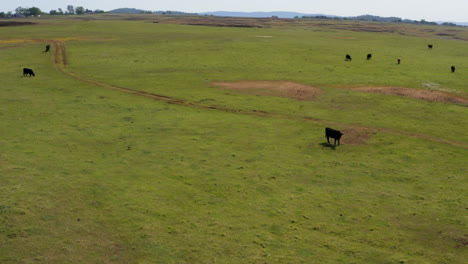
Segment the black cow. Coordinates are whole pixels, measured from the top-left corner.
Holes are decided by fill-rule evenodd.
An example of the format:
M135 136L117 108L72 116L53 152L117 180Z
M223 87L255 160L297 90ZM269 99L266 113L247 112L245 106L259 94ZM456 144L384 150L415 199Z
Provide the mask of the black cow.
M428 48L431 49L433 48L433 45L432 44L428 44Z
M372 58L372 54L367 54L367 60L370 60Z
M34 77L35 75L32 69L27 68L23 68L23 77L27 76Z
M330 128L327 127L325 130L325 137L327 138L327 142L330 143L329 139L330 137L334 139L334 144L335 146L337 141L338 141L338 145L340 145L340 139L343 134L343 133L337 130Z
M350 55L348 54L346 54L345 62L346 61L351 61L352 59Z
M401 62L401 58L398 58L397 60L397 64L400 64Z
M48 52L50 49L50 45L46 45L46 48L44 52Z
M454 73L456 69L455 66L451 66L451 72Z

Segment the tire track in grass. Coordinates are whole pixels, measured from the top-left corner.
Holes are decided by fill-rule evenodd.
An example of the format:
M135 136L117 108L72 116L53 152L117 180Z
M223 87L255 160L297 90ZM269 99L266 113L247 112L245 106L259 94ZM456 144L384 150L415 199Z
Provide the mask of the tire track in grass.
M67 68L68 63L67 59L65 46L63 41L55 40L42 40L48 41L53 43L55 48L54 55L54 63L57 70L70 77L82 82L109 89L164 102L171 104L183 106L193 107L210 110L214 110L232 113L255 116L262 117L303 121L307 121L326 126L338 126L344 129L357 129L372 134L381 132L392 135L409 137L441 143L459 147L468 148L468 143L462 141L452 140L424 134L397 130L389 128L379 127L372 127L359 124L353 124L339 123L328 120L310 117L291 115L264 111L235 109L216 105L205 105L195 101L180 99L133 89L106 83L81 76Z

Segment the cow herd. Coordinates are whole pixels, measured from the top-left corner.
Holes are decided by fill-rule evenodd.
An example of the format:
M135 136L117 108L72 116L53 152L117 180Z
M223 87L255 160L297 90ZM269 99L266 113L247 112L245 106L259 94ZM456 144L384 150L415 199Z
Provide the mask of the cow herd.
M334 140L334 145L336 145L337 141L339 146L340 144L340 140L342 135L344 135L341 131L326 127L325 132L325 136L327 139L327 141L330 145L330 141L329 138L335 139ZM23 77L35 77L35 74L33 70L29 68L23 68ZM347 54L346 53L345 60L346 61L352 61L352 59L351 55ZM368 53L366 57L367 61L372 59L372 54ZM50 45L46 45L44 53L45 52L49 52L50 49ZM456 68L454 67L456 66L451 66L451 72L454 73ZM397 64L401 64L401 58L397 58ZM428 46L429 50L433 48L433 44L429 44Z
M334 144L335 146L337 141L339 146L340 144L340 140L343 133L337 130L330 128L326 128L325 131L325 137L327 138L327 142L330 144L329 138L335 139L334 140ZM352 59L351 55L347 54L345 56L345 61L352 61ZM372 59L372 55L373 54L369 53L366 58L367 60L371 60ZM456 69L456 67L452 65L451 68L451 72L454 73ZM428 49L433 49L433 44L429 44L427 45ZM401 58L397 58L397 64L401 64Z
M33 70L29 68L23 68L23 77L35 77L35 74ZM50 46L48 43L45 48L45 51L42 52L49 52L50 48Z
M351 55L347 54L345 56L345 61L352 61L352 59ZM372 58L372 54L368 53L370 54L367 54L367 60L370 60ZM454 73L456 69L455 66L451 66L451 72ZM397 58L397 64L401 64L401 58ZM428 48L431 49L433 48L433 44L428 44Z

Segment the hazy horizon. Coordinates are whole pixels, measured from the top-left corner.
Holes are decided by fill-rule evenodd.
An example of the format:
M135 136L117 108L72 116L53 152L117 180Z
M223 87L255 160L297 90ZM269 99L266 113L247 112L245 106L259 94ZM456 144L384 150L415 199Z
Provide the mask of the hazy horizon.
M13 11L18 7L37 7L46 12L60 8L66 10L67 5L80 6L93 10L98 9L108 11L119 8L132 8L155 11L162 10L180 11L185 12L196 13L222 11L241 12L263 12L282 11L312 14L322 14L342 16L374 15L386 17L399 17L404 19L436 21L468 22L468 16L466 12L468 8L468 1L464 0L382 0L378 1L370 0L357 0L353 1L339 0L320 1L316 0L292 0L288 1L276 0L241 0L225 2L214 0L201 0L197 1L183 0L164 1L142 0L70 0L65 2L61 0L11 0L1 4L0 10L4 12Z

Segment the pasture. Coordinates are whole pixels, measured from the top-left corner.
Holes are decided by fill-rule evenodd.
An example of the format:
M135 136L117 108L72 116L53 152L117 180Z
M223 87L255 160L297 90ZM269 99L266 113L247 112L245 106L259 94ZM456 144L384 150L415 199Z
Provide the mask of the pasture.
M0 263L432 263L464 263L467 257L468 234L467 229L468 85L468 29L343 21L250 19L233 19L206 17L104 15L73 18L17 20L36 24L0 27L0 80ZM324 130L327 126L344 132L339 146L327 145ZM33 68L36 77L23 77L22 68ZM345 54L351 54L353 61L345 61ZM43 52L47 44L52 45L49 52Z

